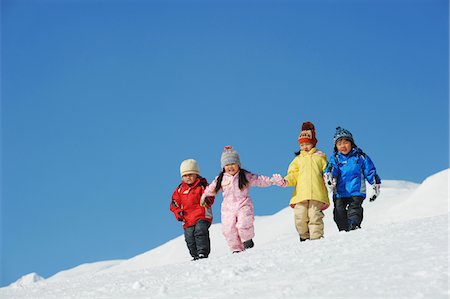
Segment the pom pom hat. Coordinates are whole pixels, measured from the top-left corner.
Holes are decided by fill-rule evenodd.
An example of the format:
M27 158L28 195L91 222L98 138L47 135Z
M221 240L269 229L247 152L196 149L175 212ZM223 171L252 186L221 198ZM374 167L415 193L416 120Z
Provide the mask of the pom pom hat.
M354 144L354 140L352 135L351 132L343 128L339 127L337 127L334 136L334 141L335 145L340 139L345 139L349 140L352 144Z
M226 165L231 164L238 164L240 168L241 165L240 160L240 158L238 152L231 147L233 146L225 146L221 156L221 166L223 169Z
M308 142L312 144L313 144L314 148L316 146L317 142L314 124L310 122L304 122L302 125L301 131L299 136L298 138L298 142L299 144Z
M181 177L184 175L191 174L195 174L200 175L200 172L198 164L196 160L192 159L187 159L182 162L180 166L180 173Z

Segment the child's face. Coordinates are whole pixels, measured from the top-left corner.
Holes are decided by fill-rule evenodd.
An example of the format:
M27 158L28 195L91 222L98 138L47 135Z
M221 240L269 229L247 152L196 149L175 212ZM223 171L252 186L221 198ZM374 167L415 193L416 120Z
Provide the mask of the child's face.
M229 164L224 167L226 173L232 176L234 176L240 169L239 165L235 163L231 164Z
M187 184L191 184L195 182L198 176L198 175L193 173L191 174L186 174L182 176L182 181Z
M342 139L337 141L336 146L339 152L345 155L349 153L350 152L352 148L352 143L348 140L346 139Z
M300 144L301 151L309 152L313 147L314 147L312 143L306 142Z

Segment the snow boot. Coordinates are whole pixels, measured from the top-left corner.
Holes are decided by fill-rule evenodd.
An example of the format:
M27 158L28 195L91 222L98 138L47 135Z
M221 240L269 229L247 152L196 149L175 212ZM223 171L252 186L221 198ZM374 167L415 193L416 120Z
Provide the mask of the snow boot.
M348 228L347 231L349 231L359 229L361 228L358 224L353 221L349 220Z
M245 241L243 243L245 249L248 249L254 247L254 241L253 243L252 239Z

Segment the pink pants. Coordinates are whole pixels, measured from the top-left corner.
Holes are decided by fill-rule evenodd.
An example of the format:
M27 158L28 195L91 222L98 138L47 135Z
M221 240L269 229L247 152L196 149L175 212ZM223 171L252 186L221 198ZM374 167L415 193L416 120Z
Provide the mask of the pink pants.
M231 251L240 251L244 250L243 242L251 239L255 236L254 229L254 211L253 204L249 198L244 204L240 206L238 210L231 209L226 205L222 204L221 219L222 217L222 231L225 238Z

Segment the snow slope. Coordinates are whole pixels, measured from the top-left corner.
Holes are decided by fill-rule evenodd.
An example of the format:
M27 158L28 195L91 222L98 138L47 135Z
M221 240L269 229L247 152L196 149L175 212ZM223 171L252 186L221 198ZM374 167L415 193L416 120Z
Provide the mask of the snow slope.
M427 178L421 185L402 181L383 181L381 197L374 202L364 202L365 218L363 222L363 229L350 232L338 232L332 219L332 208L326 210L325 225L326 238L319 240L300 243L294 227L292 210L288 207L271 216L257 217L255 223L255 248L239 254L230 254L220 231L220 224L214 224L210 230L212 245L212 252L209 259L191 262L182 235L159 247L125 261L110 261L87 264L61 272L45 280L16 284L0 289L0 298L235 298L449 298L448 243L448 201L449 169Z

